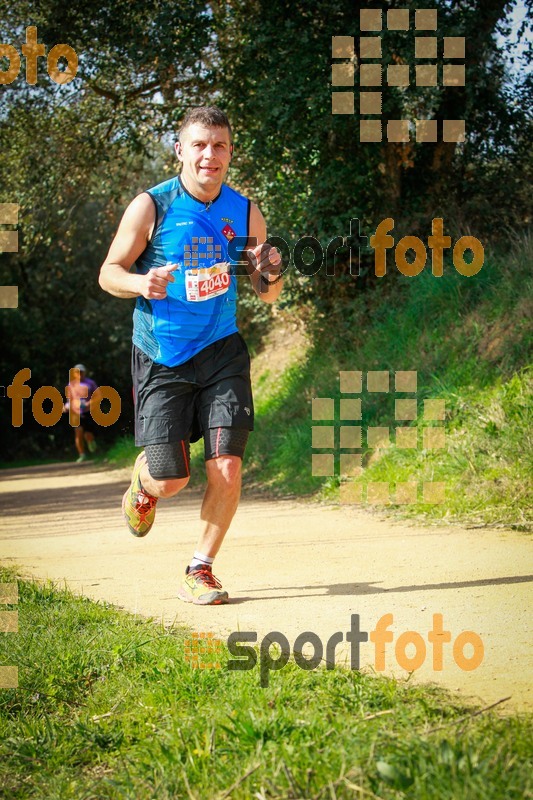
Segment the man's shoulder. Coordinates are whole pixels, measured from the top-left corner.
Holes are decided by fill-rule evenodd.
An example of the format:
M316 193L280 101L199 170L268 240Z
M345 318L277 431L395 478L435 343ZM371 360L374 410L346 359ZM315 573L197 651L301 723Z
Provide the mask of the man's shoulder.
M228 183L223 183L221 191L221 195L227 199L232 199L250 202L248 198L243 194L232 187Z
M181 184L179 180L179 176L173 176L175 177L166 180L146 190L150 194L155 196L171 192L181 191Z

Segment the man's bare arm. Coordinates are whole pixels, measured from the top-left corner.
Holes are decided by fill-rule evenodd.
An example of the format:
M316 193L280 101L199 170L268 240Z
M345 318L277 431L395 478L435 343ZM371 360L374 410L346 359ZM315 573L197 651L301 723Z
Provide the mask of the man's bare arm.
M119 298L133 298L141 295L148 299L164 299L168 283L173 281L172 271L176 268L176 264L152 269L143 275L130 272L131 268L146 247L155 223L155 208L151 197L146 193L142 193L131 202L124 214L107 256L100 270L99 283L102 289Z
M283 285L282 278L273 285L268 285L279 276L281 268L281 257L278 250L265 243L267 236L266 224L262 214L256 205L252 203L250 210L250 224L248 245L242 253L247 261L247 270L254 290L261 300L268 303L274 303L281 292Z

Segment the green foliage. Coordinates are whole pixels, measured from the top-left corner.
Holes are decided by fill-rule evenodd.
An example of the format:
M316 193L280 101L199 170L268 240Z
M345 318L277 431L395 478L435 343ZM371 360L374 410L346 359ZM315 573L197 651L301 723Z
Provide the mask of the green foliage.
M511 32L507 18L516 4L503 0L435 3L439 21L437 36L466 36L466 87L411 87L404 89L382 86L384 117L394 119L466 119L467 143L360 143L357 128L359 115L332 115L330 74L332 35L359 36L359 10L368 4L349 1L288 4L275 0L267 4L244 2L214 5L220 62L221 95L235 123L242 157L236 163L242 180L258 199L275 231L293 242L304 235L316 236L324 247L335 235L347 235L350 218L359 218L372 229L383 216L405 221L414 234L434 216L444 216L449 226L499 237L507 224L520 225L530 219L531 201L527 196L531 165L527 144L531 138L531 120L525 99L531 87L528 77L509 73L494 34ZM384 30L381 34L384 70L391 64L408 64L414 74L413 28L409 32ZM314 297L322 298L331 282L313 283Z
M186 630L145 621L46 584L40 585L19 578L20 633L4 635L0 642L0 662L19 666L19 689L2 690L0 697L0 780L2 796L15 800L29 797L50 800L78 800L83 797L173 800L178 797L222 798L228 791L235 800L259 796L269 800L301 797L318 800L331 796L346 800L362 793L390 800L407 794L415 800L524 798L531 790L531 719L527 715L503 717L489 711L476 716L475 709L433 686L416 686L345 669L302 671L292 661L272 676L268 688L259 688L258 667L247 672L228 671L226 645L216 657L223 667L196 669L185 659ZM2 570L1 580L13 581L17 576L13 571Z

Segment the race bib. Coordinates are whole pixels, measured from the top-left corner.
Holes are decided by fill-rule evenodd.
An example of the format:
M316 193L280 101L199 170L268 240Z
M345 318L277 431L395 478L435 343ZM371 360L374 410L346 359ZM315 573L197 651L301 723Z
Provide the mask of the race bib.
M228 269L229 265L223 262L208 268L193 269L187 270L185 278L186 292L187 301L195 302L204 301L226 293L230 285L231 279Z

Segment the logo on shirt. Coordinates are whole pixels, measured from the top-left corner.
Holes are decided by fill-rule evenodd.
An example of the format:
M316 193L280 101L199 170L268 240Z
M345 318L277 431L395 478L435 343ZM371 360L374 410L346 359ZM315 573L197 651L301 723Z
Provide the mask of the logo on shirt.
M236 237L236 233L233 229L228 223L222 230L222 232L226 239L229 241Z
M232 219L225 217L221 217L221 221L223 221L230 224L233 223L233 219Z

